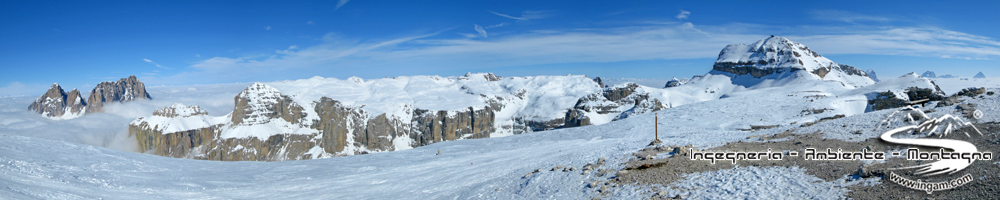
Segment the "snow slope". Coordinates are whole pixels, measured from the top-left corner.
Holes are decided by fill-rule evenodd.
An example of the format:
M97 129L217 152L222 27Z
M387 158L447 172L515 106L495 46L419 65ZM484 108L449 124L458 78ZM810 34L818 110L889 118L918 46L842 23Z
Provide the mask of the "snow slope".
M15 128L38 123L46 118L0 118L0 185L0 196L17 199L30 198L76 199L83 198L163 199L193 198L322 199L537 199L544 198L567 199L588 199L596 194L585 186L588 182L610 179L586 173L545 170L559 165L579 168L602 157L609 158L605 168L618 169L631 153L642 148L652 139L654 115L642 114L605 124L522 134L507 137L443 142L408 150L325 159L277 162L221 162L171 158L126 152L99 147L17 135L30 135L35 128ZM797 133L807 133L850 124L850 128L870 130L889 110L863 113L864 92L845 88L836 83L814 81L803 84L731 92L724 98L686 104L658 111L660 139L668 145L692 145L702 148L717 146L727 142L747 140L748 136L773 134L796 127L803 122L846 112L848 117L817 124ZM740 167L735 169L686 175L687 179L675 184L693 197L716 198L836 198L846 193L841 186L857 183L840 180L825 182L803 173L801 169ZM104 113L59 122L86 122L106 126L118 121L86 121L115 118L109 115L128 115L127 109L144 110L141 102L130 102ZM632 199L648 197L645 188L627 188L613 192L615 198ZM1000 113L997 97L968 100L979 104L984 113ZM909 81L884 80L887 85L865 89L871 91L908 86ZM779 127L755 132L739 130L753 125L779 125ZM504 87L485 85L481 88L469 88L478 91L500 90ZM868 137L870 133L860 134L830 132L845 137ZM778 188L779 193L748 193L767 188ZM3 115L12 116L24 110L9 110L4 104ZM835 110L818 113L802 111L828 107ZM3 104L25 102L21 100L0 99ZM209 91L208 86L196 86L194 91ZM997 120L995 115L989 114L981 120ZM525 174L537 169L544 170L524 178ZM761 179L781 181L759 184ZM186 90L183 86L161 91ZM192 96L210 93L192 92Z
M123 152L101 148L20 136L0 135L0 170L5 174L0 179L7 187L0 188L1 195L22 198L244 198L401 199L482 198L493 199L533 199L542 198L575 199L589 198L593 193L585 188L587 183L608 178L578 172L543 171L527 178L522 176L536 169L548 169L558 165L580 167L601 157L609 158L607 168L621 168L620 163L651 140L653 116L646 114L602 125L521 134L508 137L457 141L438 143L410 150L313 160L272 162L220 162L179 159ZM748 94L719 100L690 104L659 112L661 138L668 144L693 144L699 147L708 147L745 139L758 133L731 129L751 123L775 124L786 122L791 114L776 116L772 113L788 105L779 103L750 106L765 102L782 101L799 101L799 97L761 96ZM818 182L806 175L798 182L810 190L786 189L789 194L813 191L817 188L828 188L832 183ZM645 194L620 190L620 198L638 198ZM779 169L752 169L763 174L779 174L786 171ZM756 187L752 184L739 184L731 187L741 188ZM843 194L835 190L824 194ZM717 122L733 122L721 125Z

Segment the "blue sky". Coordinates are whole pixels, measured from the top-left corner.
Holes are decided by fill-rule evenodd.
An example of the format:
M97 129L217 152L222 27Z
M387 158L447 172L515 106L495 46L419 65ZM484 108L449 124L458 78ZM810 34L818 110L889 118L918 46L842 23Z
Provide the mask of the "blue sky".
M40 95L55 81L68 90L74 87L89 91L96 83L136 75L148 86L202 84L300 79L316 76L343 78L356 76L368 79L406 75L458 76L468 72L492 72L504 76L585 74L592 76L664 79L705 74L725 44L754 42L770 35L779 35L804 44L836 62L874 70L882 77L897 76L910 72L934 71L939 75L948 74L969 77L982 70L988 77L1000 75L1000 28L996 14L1000 1L950 3L934 2L906 2L718 1L481 1L385 1L343 0L310 2L216 1L118 1L88 2L0 1L0 95Z

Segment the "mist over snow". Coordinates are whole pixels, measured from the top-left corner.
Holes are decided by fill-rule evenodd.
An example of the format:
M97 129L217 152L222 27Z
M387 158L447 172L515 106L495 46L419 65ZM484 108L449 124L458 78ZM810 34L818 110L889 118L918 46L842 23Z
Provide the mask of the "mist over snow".
M149 116L155 109L168 106L174 103L182 103L190 105L198 105L213 115L224 115L232 111L233 105L233 97L250 83L230 83L224 84L175 86L151 86L146 89L154 100L140 100L123 103L110 103L105 105L103 113L91 113L71 120L52 120L31 112L27 111L27 106L38 97L34 96L4 97L0 99L0 134L15 135L50 139L103 147L124 151L137 152L136 140L128 135L128 123L140 117Z

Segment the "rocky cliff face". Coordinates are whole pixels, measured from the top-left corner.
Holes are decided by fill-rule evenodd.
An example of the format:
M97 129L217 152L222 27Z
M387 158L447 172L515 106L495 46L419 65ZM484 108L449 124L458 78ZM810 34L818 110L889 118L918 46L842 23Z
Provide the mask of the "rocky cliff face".
M443 141L449 141L461 139L467 139L488 138L491 133L495 131L494 125L495 115L494 111L488 107L481 109L476 109L470 106L467 110L453 111L434 111L419 109L415 110L412 123L413 137L417 147Z
M476 107L453 111L420 109L404 104L403 117L383 113L374 116L359 107L346 105L336 100L324 97L313 103L313 109L317 115L310 117L301 106L272 87L259 83L255 83L236 96L234 111L226 116L213 118L207 116L207 112L195 106L174 105L156 110L152 117L138 119L130 124L129 133L135 136L141 149L161 156L230 161L271 161L309 159L324 156L353 155L413 148L438 142L462 139L485 138L495 131L495 113L498 109L490 106ZM194 124L188 127L177 127L177 124Z
M83 100L78 90L74 89L67 94L58 84L53 84L47 92L40 97L28 107L28 111L33 111L46 117L60 119L66 119L80 116L86 113L85 109L87 105L86 101Z
M631 115L640 114L661 110L665 108L662 102L655 98L650 98L649 94L640 85L633 83L629 83L624 85L606 88L600 93L588 95L578 100L574 108L566 113L565 122L565 127L572 127L588 125L598 123L593 120L600 120L600 123L626 118Z
M126 102L141 99L152 99L146 91L144 84L133 75L114 82L108 81L100 83L92 90L90 95L86 101L90 103L87 106L87 112L90 113L103 112L103 105L108 102Z
M207 144L215 140L218 136L217 131L221 125L214 125L209 123L204 118L209 114L198 106L185 106L182 104L174 104L174 105L158 109L153 112L153 116L146 118L139 118L129 125L129 131L130 135L135 137L141 151L153 153L157 155L182 158L204 158L204 150L196 148ZM187 125L192 125L189 127L169 127L172 126L178 126L182 124ZM171 120L177 120L179 123L163 123Z

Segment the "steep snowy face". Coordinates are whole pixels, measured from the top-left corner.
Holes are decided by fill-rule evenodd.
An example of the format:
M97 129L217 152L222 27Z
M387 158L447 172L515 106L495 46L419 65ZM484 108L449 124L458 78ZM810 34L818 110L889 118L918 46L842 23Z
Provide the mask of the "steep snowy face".
M67 93L57 84L53 84L49 90L30 105L28 109L51 119L69 119L79 117L86 113L85 107L87 105L80 95L79 91L75 89L68 93Z
M566 113L565 120L565 127L573 127L597 124L603 124L615 120L623 119L633 115L646 113L661 110L667 107L656 98L651 98L649 91L644 87L634 83L628 83L606 88L601 92L588 95L579 99L574 107Z
M749 45L743 44L735 44L727 45L721 52L710 73L732 76L735 80L739 78L768 79L802 78L828 80L841 82L846 88L856 88L874 84L873 80L863 71L848 65L838 64L820 55L804 45L779 36L772 36ZM761 82L760 80L737 81L745 86L751 86Z
M199 115L208 115L207 111L203 110L198 106L186 106L180 103L176 103L172 105L167 107L155 109L153 113L154 116L171 117L189 117Z
M165 134L197 129L206 128L215 125L225 123L226 117L212 117L208 116L208 112L197 106L188 106L178 103L172 105L154 110L152 116L139 118L130 123L131 126L139 126L158 132L155 134Z
M875 71L873 69L869 69L866 73L873 81L878 82L880 81L877 76Z

